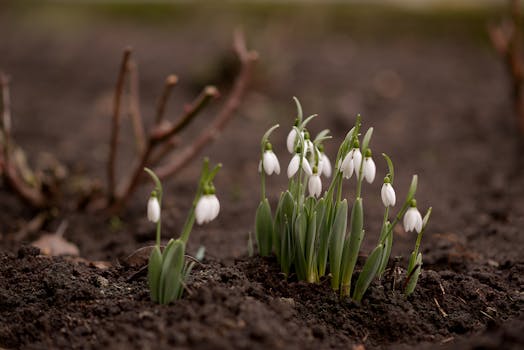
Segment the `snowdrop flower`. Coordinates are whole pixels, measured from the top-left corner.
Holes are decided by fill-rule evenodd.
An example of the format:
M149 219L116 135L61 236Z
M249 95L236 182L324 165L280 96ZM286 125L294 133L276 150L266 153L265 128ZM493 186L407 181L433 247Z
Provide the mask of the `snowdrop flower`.
M332 168L331 163L329 159L325 154L326 153L321 152L319 162L319 174L323 175L327 177L330 177L332 173Z
M161 211L159 202L157 198L156 192L153 192L151 196L148 201L147 208L147 216L148 220L153 222L156 223L159 221Z
M357 174L357 176L360 169L360 165L362 161L362 156L360 150L357 148L353 148L344 158L340 166L339 170L343 172L343 176L348 179L352 176L354 170Z
M273 173L280 174L280 165L276 154L272 151L271 144L267 142L266 149L263 155L262 166L267 175L272 175Z
M297 137L297 132L295 128L292 128L289 133L287 137L286 143L288 151L292 154L294 153L296 137Z
M383 203L385 207L394 206L396 202L396 195L394 190L390 182L389 176L384 179L384 183L381 190L381 196Z
M201 196L196 206L195 213L196 222L200 225L204 223L207 223L213 220L218 216L220 209L220 204L218 199L214 193L214 189L212 188L204 191L204 195Z
M364 160L362 174L364 178L367 182L371 184L374 180L376 172L376 166L372 158L371 157L371 151L368 149L366 152L366 156Z
M316 168L314 168L314 172L310 177L308 183L308 187L310 196L315 197L319 197L321 194L322 186L320 176Z
M301 157L297 152L292 158L288 166L287 171L288 178L290 178L294 176L298 170L299 169L300 161L300 157ZM312 170L310 165L308 161L305 157L302 156L302 168L305 173L309 176L313 175L312 174Z
M412 199L411 206L407 211L404 216L403 222L405 231L407 232L415 230L418 234L421 232L423 223L421 214L420 213L416 207L416 201Z

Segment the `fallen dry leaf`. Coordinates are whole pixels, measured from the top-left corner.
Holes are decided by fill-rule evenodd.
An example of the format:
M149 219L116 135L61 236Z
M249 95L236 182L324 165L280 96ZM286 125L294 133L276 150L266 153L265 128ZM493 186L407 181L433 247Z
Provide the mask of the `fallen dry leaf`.
M43 234L39 239L32 243L32 245L40 249L42 254L54 256L66 255L75 256L79 256L79 248L74 244L69 242L62 237L62 235L54 234Z

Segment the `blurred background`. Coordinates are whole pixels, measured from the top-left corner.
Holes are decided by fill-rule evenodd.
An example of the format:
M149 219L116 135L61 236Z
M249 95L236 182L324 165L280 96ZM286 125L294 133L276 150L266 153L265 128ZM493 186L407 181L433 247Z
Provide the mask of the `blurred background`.
M507 175L503 167L493 167L493 158L502 165L510 161L496 158L499 152L512 152L513 144L502 141L511 139L514 120L504 68L491 46L486 30L487 23L500 20L506 11L506 3L502 1L377 0L373 1L181 1L148 3L135 1L3 1L0 5L0 68L11 77L14 136L33 159L40 153L52 153L74 171L104 180L113 92L123 48L132 45L140 74L140 106L146 123L150 124L166 75L176 73L180 80L168 105L167 115L172 121L206 84L215 84L222 93L222 99L213 104L191 127L184 143L205 126L225 98L240 67L231 48L233 30L243 28L249 48L256 50L260 55L252 85L237 114L219 139L202 153L225 165L215 184L223 201L224 220L210 227L223 235L196 234L202 242L212 246L232 241L231 235L243 240L226 252L211 247L211 256L238 256L245 253L244 239L252 226L254 211L258 203L258 180L256 170L260 136L269 126L278 122L283 127L272 137L284 171L290 158L284 149L285 137L295 117L292 95L301 99L306 114L318 113L319 117L310 125L314 134L324 128L331 129L334 139L325 146L333 158L340 141L353 124L357 113L362 113L365 128L375 126L372 145L378 169L376 182L368 190L377 197L386 167L379 155L386 151L397 165L398 197L402 199L413 172L420 175L419 202L422 210L433 204L434 212L431 227L433 233L475 234L487 222L479 221L479 213L489 213L478 186L484 183L505 183ZM201 164L197 161L170 183L173 193L167 200L174 213L174 227L180 224L189 196L176 193L190 193ZM132 149L132 138L122 137L123 149L120 171L125 171ZM271 179L270 190L273 201L287 182L285 175ZM372 219L381 217L381 202L369 202L368 214ZM134 214L141 215L144 193L136 197ZM369 232L375 232L380 222L370 223ZM98 257L97 252L86 250L85 254Z

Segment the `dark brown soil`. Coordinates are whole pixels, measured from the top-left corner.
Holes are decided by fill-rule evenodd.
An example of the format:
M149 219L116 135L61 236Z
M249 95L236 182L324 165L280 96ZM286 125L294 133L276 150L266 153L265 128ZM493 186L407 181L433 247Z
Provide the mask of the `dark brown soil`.
M223 17L210 10L167 11L177 18L176 22L162 16L157 20L136 21L133 7L123 18L113 9L81 10L46 8L39 14L23 7L6 7L0 16L0 67L12 76L14 138L26 150L31 164L36 164L42 153L51 153L68 167L70 175L62 187L64 195L42 227L33 232L26 226L37 215L2 185L0 196L0 347L7 348L211 348L348 348L362 343L366 348L423 349L524 349L524 253L524 190L523 147L517 142L504 69L484 39L485 16L431 18L432 30L424 31L428 17L396 14L376 17L361 10L356 15L346 8L297 10L286 7L233 11ZM373 285L360 305L336 297L326 281L316 286L283 278L273 260L247 257L247 239L258 202L257 141L267 127L278 121L282 126L272 139L284 168L288 161L283 140L294 114L291 96L299 96L307 113L321 113L311 125L314 131L329 127L338 141L352 125L356 113L362 113L365 127L374 125L373 154L388 153L395 162L397 194L402 197L414 172L420 177L417 199L422 210L432 205L434 215L422 243L424 270L415 293L407 299L398 291L403 282L392 275L395 265L404 268L415 238L397 229L389 276ZM219 219L206 226L196 227L190 239L189 252L204 244L207 259L195 270L183 299L167 307L151 304L141 267L125 266L125 257L154 240L154 228L145 219L144 207L150 187L138 191L119 222L78 209L79 191L86 182L104 182L111 94L122 47L132 43L140 65L143 115L151 116L164 76L175 71L182 80L168 109L170 118L208 82L216 83L225 92L230 81L230 33L237 23L243 23L251 46L260 51L261 59L254 85L237 117L214 145L204 153L224 165L215 182L222 207ZM178 235L194 192L199 169L198 161L166 184L163 239ZM54 232L64 220L69 224L64 237L78 246L83 260L43 256L26 245L47 232ZM366 255L376 242L381 214L380 181L365 187L366 237L361 254ZM270 178L268 188L272 204L287 181L284 176ZM133 145L125 138L120 171L125 171ZM188 141L211 116L214 107L189 130ZM109 269L101 269L88 261L110 261ZM377 157L378 179L386 167ZM328 153L334 154L337 141L327 144Z

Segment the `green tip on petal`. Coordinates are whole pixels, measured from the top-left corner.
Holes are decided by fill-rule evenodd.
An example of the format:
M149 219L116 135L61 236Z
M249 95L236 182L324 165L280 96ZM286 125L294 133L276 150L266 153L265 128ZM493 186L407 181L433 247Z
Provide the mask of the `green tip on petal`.
M417 203L416 199L412 199L410 202L410 207L414 207L413 208L417 207Z

